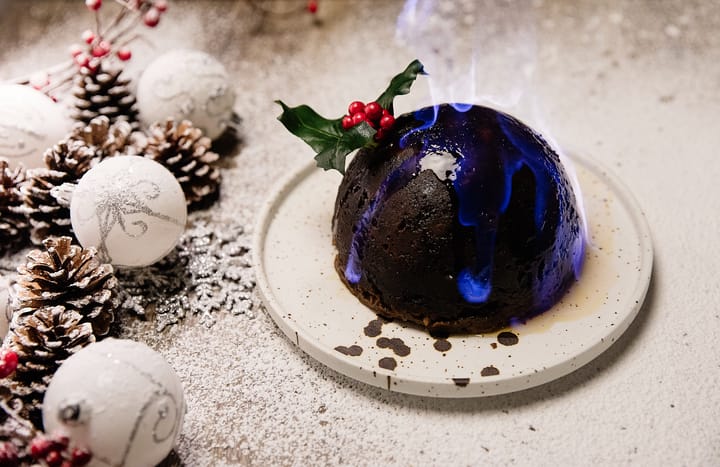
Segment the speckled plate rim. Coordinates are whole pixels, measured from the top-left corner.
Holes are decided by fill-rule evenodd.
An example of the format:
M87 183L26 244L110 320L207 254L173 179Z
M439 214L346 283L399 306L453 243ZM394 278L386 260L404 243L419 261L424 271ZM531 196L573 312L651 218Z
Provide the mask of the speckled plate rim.
M582 165L596 176L611 190L630 216L634 227L638 233L637 238L641 251L635 289L625 301L629 306L623 315L623 319L601 338L566 360L543 368L533 373L505 377L499 381L478 379L461 388L446 376L429 377L425 375L418 377L405 369L402 376L398 376L395 371L376 368L366 369L351 357L336 352L334 348L318 340L314 334L297 322L291 322L284 319L282 306L273 294L263 259L265 252L265 238L279 208L299 183L318 169L313 161L303 165L292 171L273 188L259 211L253 238L253 260L259 294L269 314L288 339L317 361L353 379L392 391L423 396L453 398L482 397L520 391L552 381L568 374L585 365L604 352L626 331L641 309L649 287L653 264L653 250L650 230L641 207L626 185L608 170L596 161L573 152L568 157L572 163ZM581 186L581 190L588 190L586 186Z

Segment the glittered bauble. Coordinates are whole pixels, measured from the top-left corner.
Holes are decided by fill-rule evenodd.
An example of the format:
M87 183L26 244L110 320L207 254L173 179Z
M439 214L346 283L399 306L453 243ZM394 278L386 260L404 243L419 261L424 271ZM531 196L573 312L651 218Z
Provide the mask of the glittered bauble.
M201 129L207 137L214 139L221 135L231 120L235 98L235 94L227 72L223 65L211 56L201 51L185 50L175 50L160 56L145 70L138 83L137 98L141 121L147 126L170 117L178 121L189 120L197 127Z
M70 208L72 226L76 236L84 248L95 247L107 262L120 266L139 267L151 264L162 258L173 249L184 230L187 214L186 203L182 188L174 176L159 163L139 156L119 156L104 160L83 176L73 194Z
M94 454L91 465L134 466L132 467L155 466L167 456L173 447L181 428L185 410L185 405L182 385L177 375L161 355L143 344L129 340L107 339L90 345L65 361L55 374L46 392L43 404L43 420L46 433L51 433L57 430L67 434L73 444L86 447Z
M33 168L44 167L43 154L46 149L61 140L71 128L73 122L63 113L63 107L53 101L44 94L28 86L20 85L0 85L0 156L9 160L11 167L21 163L27 168Z

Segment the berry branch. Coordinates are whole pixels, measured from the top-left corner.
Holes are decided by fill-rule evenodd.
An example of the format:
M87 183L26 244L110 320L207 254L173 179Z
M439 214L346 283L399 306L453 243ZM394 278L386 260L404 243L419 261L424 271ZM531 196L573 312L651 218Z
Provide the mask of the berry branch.
M34 74L28 77L17 77L6 82L15 84L30 85L52 97L52 93L57 92L71 85L73 78L78 72L95 73L99 68L102 61L112 59L126 61L131 59L132 53L128 45L142 36L138 34L132 34L140 23L152 29L158 25L162 16L168 9L168 0L113 0L121 8L103 30L104 21L101 14L102 0L85 0L85 5L93 15L94 27L83 32L80 37L84 44L73 44L69 49L71 59Z

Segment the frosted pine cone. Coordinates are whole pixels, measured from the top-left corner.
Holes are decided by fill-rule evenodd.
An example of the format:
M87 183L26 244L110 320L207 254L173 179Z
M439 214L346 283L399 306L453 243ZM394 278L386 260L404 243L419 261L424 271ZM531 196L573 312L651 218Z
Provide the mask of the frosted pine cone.
M47 168L29 170L27 183L23 185L21 190L24 203L23 209L28 219L30 225L31 239L34 244L40 244L46 237L68 235L72 233L69 207L59 201L53 194L53 189L58 188L65 183L76 183L92 166L94 162L94 151L81 141L74 140L60 142L45 152L44 159Z
M94 248L84 249L77 245L72 245L70 237L48 238L43 243L46 251L34 250L27 255L28 263L18 268L14 307L20 321L40 308L62 305L69 310L77 311L82 318L82 322L90 322L93 333L100 337L107 334L115 318L114 313L120 302L117 280L114 275L112 266L100 262Z
M75 97L73 118L88 125L94 117L106 116L111 124L122 120L126 121L136 130L139 126L137 120L138 112L135 98L129 88L130 81L121 77L122 69L118 67L109 67L105 64L101 64L94 72L84 68L77 76L75 80L75 86L72 92Z
M9 400L21 401L23 409L21 415L37 425L41 417L41 405L46 389L57 369L65 360L78 351L96 340L91 324L83 321L83 316L75 310L67 309L63 306L53 306L38 309L15 320L6 338L4 347L14 351L18 357L18 366L11 380L2 382L6 392L9 392Z
M128 149L131 142L132 128L130 124L126 121L120 120L112 124L107 116L99 116L94 118L86 125L81 123L77 124L68 138L69 140L80 141L90 148L93 152L95 157L99 160L121 154L125 154Z
M172 118L163 123L157 122L150 128L143 154L162 164L174 174L184 191L188 205L192 208L196 208L205 206L216 200L219 193L220 173L214 164L220 156L210 150L211 140L203 135L201 130L193 126L191 122L185 120L176 125Z
M0 158L0 254L26 241L28 236L28 224L27 219L23 211L23 201L21 191L21 187L25 180L26 175L23 168L10 169L6 160Z

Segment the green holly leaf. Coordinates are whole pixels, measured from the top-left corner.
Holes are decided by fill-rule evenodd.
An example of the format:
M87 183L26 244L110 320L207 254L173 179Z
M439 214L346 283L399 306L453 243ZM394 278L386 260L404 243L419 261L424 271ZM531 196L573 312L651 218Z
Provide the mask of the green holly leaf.
M331 120L323 117L306 105L290 108L280 100L276 101L283 109L283 113L277 118L289 131L303 140L318 153L315 158L318 166L326 170L335 169L344 174L345 168L345 161L348 154L355 150L373 143L373 138L376 132L370 125L364 122L347 130L342 128L342 119Z
M392 114L394 114L393 101L395 96L408 94L412 85L419 74L425 75L424 67L420 61L416 59L408 65L404 71L393 78L388 87L376 100L382 108L386 109Z
M375 144L374 138L376 131L365 121L346 130L342 128L342 118L334 119L328 119L320 115L307 105L302 105L291 108L279 100L275 102L282 106L283 112L277 119L293 134L305 141L317 154L315 158L318 166L326 170L334 169L344 174L347 155L359 148L370 147ZM402 73L395 76L388 87L377 100L380 106L393 113L393 101L394 97L408 93L418 74L424 74L423 65L416 59Z

